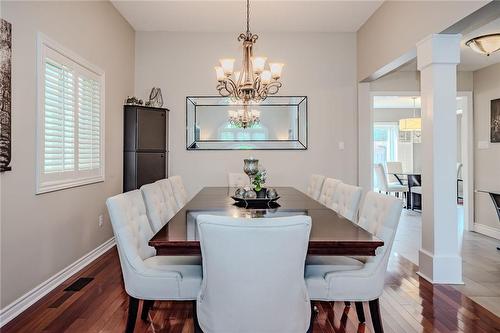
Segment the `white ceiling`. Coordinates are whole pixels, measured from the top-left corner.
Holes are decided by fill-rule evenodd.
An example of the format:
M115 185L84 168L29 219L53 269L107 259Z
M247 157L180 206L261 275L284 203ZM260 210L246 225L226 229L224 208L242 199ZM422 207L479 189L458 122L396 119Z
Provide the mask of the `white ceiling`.
M500 62L500 52L493 53L489 57L475 52L464 44L471 38L487 34L496 33L500 33L500 18L499 18L467 34L462 36L461 46L460 63L458 66L458 71L475 71L480 69ZM416 58L410 62L400 67L397 71L417 71L417 65Z
M241 0L212 1L208 0L196 1L185 0L177 1L137 1L111 0L114 6L132 26L137 31L142 31L233 32L237 33L245 30L246 8L246 2ZM250 5L250 23L252 32L282 32L286 31L297 32L356 32L376 10L384 0L360 1L356 0L344 1L325 0L321 1L284 1L251 0Z

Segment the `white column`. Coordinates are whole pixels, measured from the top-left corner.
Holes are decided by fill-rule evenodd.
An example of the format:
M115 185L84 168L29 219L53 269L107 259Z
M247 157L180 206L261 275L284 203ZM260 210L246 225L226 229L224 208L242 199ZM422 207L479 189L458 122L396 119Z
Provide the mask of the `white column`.
M459 237L460 233L457 218L456 191L457 135L456 100L457 91L456 74L456 66L460 60L460 35L435 34L428 37L417 44L417 65L421 75L422 123L422 244L419 255L419 275L433 283L462 284L462 261Z

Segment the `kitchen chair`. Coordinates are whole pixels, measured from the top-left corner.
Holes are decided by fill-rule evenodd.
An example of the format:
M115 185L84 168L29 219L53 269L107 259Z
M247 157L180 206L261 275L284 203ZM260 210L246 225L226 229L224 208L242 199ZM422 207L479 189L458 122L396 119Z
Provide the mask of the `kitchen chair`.
M384 241L384 246L377 249L375 257L366 257L364 262L348 257L332 257L330 265L307 264L305 277L310 299L330 302L339 301L355 301L359 321L364 323L365 319L362 302L368 301L375 333L384 332L380 315L379 298L383 291L385 275L391 250L402 210L402 202L396 198L370 191L366 196L358 224L376 236Z
M320 195L325 178L325 176L321 175L314 174L310 176L310 178L309 183L307 189L306 194L315 200L319 200L318 199Z
M399 193L403 193L404 196L408 190L408 185L401 185L398 181L398 183L388 183L387 173L385 172L383 164L374 164L375 172L379 186L379 192L385 192L386 194L395 193L397 197Z
M359 205L362 193L362 188L348 184L340 183L337 187L332 200L330 208L351 221L354 222L356 221Z
M331 178L326 178L323 183L323 184L318 200L320 203L330 208L331 208L333 197L338 186L341 182L340 180Z
M398 179L393 175L396 173L400 174L404 172L403 171L402 162L396 161L390 161L386 162L388 177L388 182L391 183L400 183ZM404 181L403 182L404 185L406 181L406 179L405 178L400 180ZM403 178L402 176L399 177Z
M173 209L176 214L182 207L178 207L173 190L169 179L162 179L154 182L158 184L168 205Z
M244 173L228 173L228 186L231 187L244 187L250 185L250 181L248 176Z
M195 300L199 292L201 283L201 268L198 262L199 258L181 257L157 256L154 248L148 246L148 241L153 235L146 213L146 210L140 190L134 190L108 198L106 202L117 246L126 292L129 296L129 305L126 332L133 332L135 325L138 308L139 299L144 299L141 318L146 321L148 317L148 313L155 300Z
M199 215L197 219L203 263L203 278L201 290L197 300L197 313L200 326L205 333L283 333L305 333L310 327L311 309L304 279L304 263L308 247L311 220L310 216L294 216L290 217L246 219L208 215Z
M158 182L150 184L143 185L140 189L141 193L143 197L146 209L147 216L151 226L152 231L155 233L159 231L176 213L175 208L171 206L170 202L166 200L164 195Z
M188 195L185 188L181 177L179 176L172 176L168 178L172 186L172 187L174 194L175 199L179 208L182 208L188 201Z

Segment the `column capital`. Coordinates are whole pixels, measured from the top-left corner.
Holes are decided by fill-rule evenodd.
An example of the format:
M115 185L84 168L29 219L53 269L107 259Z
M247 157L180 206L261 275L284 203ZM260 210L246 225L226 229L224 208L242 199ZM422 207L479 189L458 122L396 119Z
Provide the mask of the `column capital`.
M431 34L416 44L417 50L417 66L418 70L422 70L432 64L458 64L460 61L460 50L461 34Z

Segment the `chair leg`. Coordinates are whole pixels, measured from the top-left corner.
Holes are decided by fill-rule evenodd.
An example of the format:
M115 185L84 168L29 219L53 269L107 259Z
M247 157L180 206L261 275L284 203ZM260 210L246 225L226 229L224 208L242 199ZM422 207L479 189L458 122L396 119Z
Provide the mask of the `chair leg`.
M344 301L344 303L346 307L350 307L351 306L351 302L349 301Z
M197 302L195 301L192 302L193 306L193 317L194 333L203 333L203 332L199 324L197 316Z
M370 314L371 314L374 331L376 333L382 333L384 332L381 318L380 310L379 299L374 299L376 300L369 301Z
M129 296L129 302L128 317L126 327L126 333L133 333L134 331L136 320L138 309L139 301L138 299L131 296Z
M143 321L147 321L148 319L149 310L151 309L154 303L154 300L144 300L141 314L141 318Z
M358 302L355 302L356 311L358 319L360 323L364 323L365 322L365 318L363 306L363 304L364 303L356 301Z

